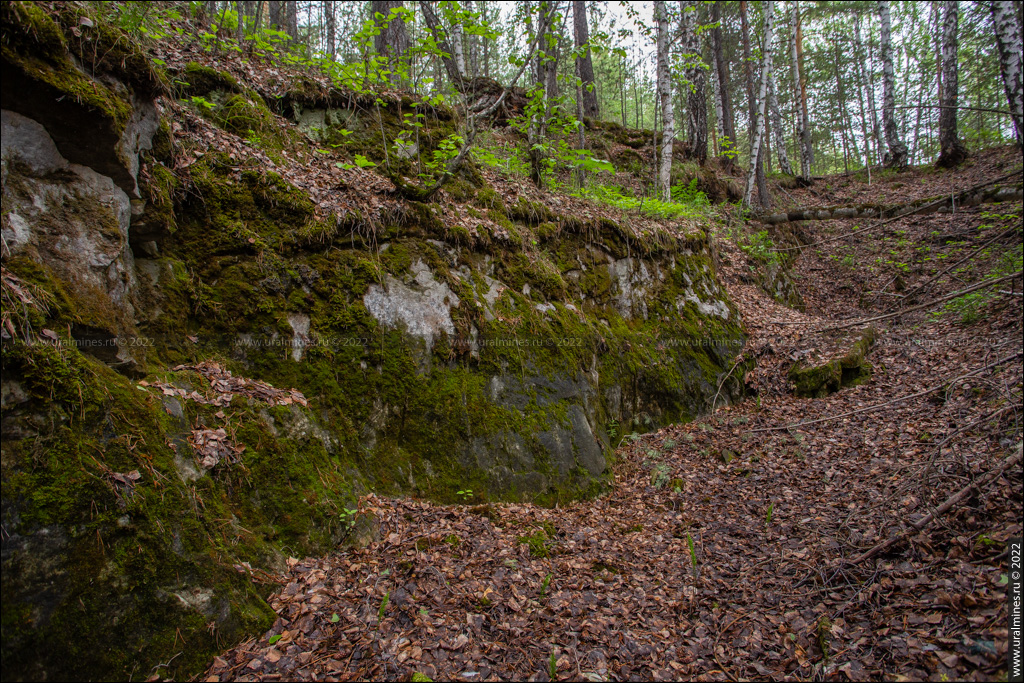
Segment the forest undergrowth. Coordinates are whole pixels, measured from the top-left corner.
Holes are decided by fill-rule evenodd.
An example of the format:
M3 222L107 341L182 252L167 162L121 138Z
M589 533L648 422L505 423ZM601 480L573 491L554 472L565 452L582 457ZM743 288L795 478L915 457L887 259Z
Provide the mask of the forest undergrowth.
M791 272L807 307L802 313L773 301L755 283L757 270L782 258L770 233L762 234L763 250L744 249L761 227L738 223L718 233L722 277L751 334L744 352L757 360L747 380L752 396L696 421L622 439L609 494L556 509L479 501L467 490L467 504L444 506L413 499L363 498L359 510L379 520L379 536L370 545L320 558L293 559L270 603L280 616L270 631L215 658L206 680L675 680L801 679L806 680L997 680L1006 675L1007 622L1005 541L1020 534L1021 468L1018 455L1021 436L1021 201L902 218L848 239L839 237L872 223L841 220L805 223L797 230L803 243L833 240L798 251ZM867 193L896 203L946 193L1021 167L1015 149L988 151L957 171L935 175L921 170L872 178L831 177L791 193L794 203L856 203ZM834 357L867 325L828 329L926 303L990 278L1014 274L997 286L875 323L870 380L820 398L795 398L787 374L794 361ZM944 511L943 501L977 482Z

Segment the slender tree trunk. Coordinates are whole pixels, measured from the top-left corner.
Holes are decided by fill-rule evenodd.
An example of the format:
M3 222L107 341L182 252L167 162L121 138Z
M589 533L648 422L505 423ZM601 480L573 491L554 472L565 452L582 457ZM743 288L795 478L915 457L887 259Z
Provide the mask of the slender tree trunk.
M865 76L866 69L863 61L866 57L863 48L860 31L860 19L859 14L854 14L854 36L855 40L854 47L855 51L854 58L858 82L858 93L862 123L863 134L865 142L865 165L869 167L879 159L878 150L878 139L876 135L873 141L876 157L872 160L872 138L869 132L869 122L865 116L865 98L863 90L867 89L867 105L874 124L873 130L877 130L877 117L874 107L873 94Z
M466 57L468 73L475 79L479 74L479 54L478 45L479 37L475 35L466 35ZM473 13L473 0L463 0L463 6L464 12L468 15Z
M657 27L657 91L661 109L662 125L661 155L658 176L659 195L663 201L670 201L671 197L670 191L671 171L673 156L674 126L674 118L672 104L672 93L668 51L669 33L667 12L664 0L654 0L654 15Z
M712 39L714 58L714 65L719 89L721 112L720 120L722 140L720 154L723 167L728 168L732 166L732 158L726 154L735 151L736 139L733 110L729 90L729 82L728 67L724 54L721 25L721 10L722 2L718 1L713 3L711 20L713 24Z
M907 167L907 159L908 153L905 144L901 141L895 115L895 78L892 55L890 14L888 0L879 0L877 5L881 29L881 55L883 67L883 123L888 150L886 157L886 166L902 171Z
M782 123L782 119L776 92L774 73L769 74L768 87L769 104L772 120L772 128L780 170L787 175L793 175L793 170L789 160L784 137Z
M715 113L715 136L713 140L713 144L714 154L717 156L721 154L720 145L720 141L723 135L722 122L723 117L721 97L720 84L717 66L715 62L714 54L712 49L708 62L711 64L711 71L713 91L713 98Z
M767 92L772 64L771 52L772 48L773 20L773 0L768 0L765 4L765 15L764 38L762 52L761 75L757 101L757 125L753 132L751 147L751 167L748 174L743 202L744 206L749 206L757 174L757 167L762 149L762 139L765 128ZM759 202L762 207L768 207L771 198L759 192Z
M958 41L957 37L958 21L958 1L952 0L943 3L944 15L942 19L942 71L943 77L939 116L940 140L940 153L936 163L939 167L955 167L967 158L967 150L958 137L957 113L958 97Z
M407 57L409 49L409 41L404 20L400 15L390 19L392 9L403 9L404 3L400 0L372 0L371 9L376 21L381 24L387 23L374 38L375 48L378 54L387 59L390 74L389 79L392 85L397 85L407 77L408 71ZM377 18L378 13L384 18Z
M274 30L281 30L283 23L282 1L278 0L270 0L268 3L268 8L270 28Z
M468 76L465 54L463 23L461 18L451 23L451 45L453 52L453 57L460 72L464 77Z
M428 30L443 54L440 59L453 86L460 92L464 92L468 86L464 74L453 57L454 51L448 36L435 13L431 3L427 0L420 0L420 7ZM532 35L532 30L527 32Z
M806 78L801 65L802 50L801 43L802 38L798 3L793 0L791 6L790 26L791 32L791 55L794 78L794 86L797 90L795 96L798 105L797 130L799 141L801 166L800 177L804 184L810 184L812 174L811 167L813 163L813 152L806 94Z
M234 3L237 17L236 34L236 40L241 46L244 38L244 2L239 1Z
M748 123L751 141L750 163L755 172L756 184L761 198L766 197L768 192L764 168L764 157L760 154L755 155L753 148L753 133L756 127L762 126L756 115L757 103L755 92L753 62L751 55L749 26L746 0L740 1L741 32L748 99ZM761 199L762 205L766 201ZM769 10L772 5L768 5Z
M541 187L543 183L543 175L544 155L540 145L546 134L547 117L550 104L550 92L548 88L546 52L549 43L551 23L550 13L554 11L549 0L542 0L539 4L540 18L538 22L538 31L543 32L537 39L537 57L535 77L535 87L540 89L542 93L542 107L531 116L528 134L529 155L531 164L531 179L537 187Z
M1024 86L1022 74L1022 53L1021 24L1016 12L1014 1L994 0L989 3L1000 57L1001 72L1006 95L1017 136L1018 144L1024 146Z
M285 2L285 29L290 38L294 41L298 41L297 1L293 0L289 0Z
M592 57L589 46L589 28L587 19L586 2L582 0L573 0L573 19L575 46L577 51L576 65L578 76L582 82L582 107L583 115L595 119L599 117L599 112Z
M331 0L324 0L323 5L323 9L325 17L326 31L327 53L333 62L336 55L336 30L335 3Z
M706 78L699 36L697 34L699 2L680 0L680 23L683 57L687 67L685 72L688 86L685 90L687 94L687 140L690 156L703 165L707 158L708 136L706 90Z
M841 77L839 48L840 42L838 35L833 37L833 64L837 87L837 92L840 115L841 119L840 123L841 133L843 137L844 157L844 170L848 172L849 160L847 135L849 131L849 146L853 148L853 153L855 157L859 155L847 106L845 88Z

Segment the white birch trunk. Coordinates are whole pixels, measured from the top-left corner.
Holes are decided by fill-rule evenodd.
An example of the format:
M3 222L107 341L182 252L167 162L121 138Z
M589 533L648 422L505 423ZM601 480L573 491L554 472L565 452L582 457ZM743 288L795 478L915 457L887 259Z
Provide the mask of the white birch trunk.
M895 76L892 57L890 12L888 0L879 0L878 7L881 29L880 47L883 66L883 123L886 141L889 151L886 157L886 165L897 170L906 169L908 153L905 144L901 141L895 115Z
M773 28L773 0L766 1L764 39L762 54L761 75L757 101L758 112L756 128L752 139L750 164L743 201L744 206L749 206L756 178L756 170L758 158L760 154L765 125L765 116L768 84L772 63L771 55Z
M990 6L1000 57L1001 71L1005 90L1019 145L1024 145L1024 84L1022 84L1022 43L1019 26L1015 15L1016 9L1014 1L990 1Z
M661 161L658 176L658 185L662 201L671 201L670 186L674 132L674 118L672 104L671 82L668 58L668 19L664 0L655 0L654 11L657 28L657 90L661 108L663 126L662 130Z
M799 63L797 39L799 16L799 10L798 3L793 0L791 7L790 25L791 33L791 54L795 93L794 94L797 105L797 133L799 141L801 166L800 177L806 182L810 182L813 154L809 125L809 117L806 106L806 101L802 96L801 76Z
M774 74L770 72L768 83L768 92L769 104L772 120L772 131L776 146L779 165L783 173L789 175L793 175L793 170L788 157L782 125L782 119L777 96L774 79Z

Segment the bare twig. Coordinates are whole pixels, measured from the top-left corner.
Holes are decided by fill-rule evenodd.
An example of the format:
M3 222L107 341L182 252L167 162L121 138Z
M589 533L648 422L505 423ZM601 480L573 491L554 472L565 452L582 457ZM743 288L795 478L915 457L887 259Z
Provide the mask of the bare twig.
M848 237L875 230L903 218L919 213L924 210L945 203L950 197L944 197L933 202L919 206L906 213L902 213L875 225L863 228L847 233L803 245L775 249L776 252L781 252L799 250L844 239ZM1004 175L961 191L954 196L957 198L1001 181L1021 174L1017 172ZM897 210L905 207L908 205L896 206L892 210Z
M814 330L814 332L823 332L840 330L877 321L891 318L931 307L957 297L1007 281L1021 276L1024 271L1019 271L999 278L986 280L961 290L943 296L925 303L875 317L845 321L839 324ZM818 321L810 320L808 321L769 321L769 324L782 325L800 325L813 324Z
M792 429L814 424L826 422L850 416L870 412L900 402L921 397L947 387L956 382L1013 360L1024 355L1024 351L1019 351L1014 354L1001 359L997 361L959 376L950 381L931 387L923 391L893 399L888 401L845 413L814 420L762 428L751 430L750 433L765 432Z
M983 249L1004 236L1016 231L1018 227L1013 227L1005 230L976 247L963 258L944 269L924 282L917 285L903 295L908 298L928 288L935 281L940 277L951 271L981 253Z
M922 529L944 514L979 488L998 478L1004 471L1021 462L1023 444L1019 443L1015 454L1007 458L997 467L984 474L948 498L940 506L917 521L909 524L910 528L891 538L874 546L852 560L851 564L855 565L873 557L904 540L913 533Z

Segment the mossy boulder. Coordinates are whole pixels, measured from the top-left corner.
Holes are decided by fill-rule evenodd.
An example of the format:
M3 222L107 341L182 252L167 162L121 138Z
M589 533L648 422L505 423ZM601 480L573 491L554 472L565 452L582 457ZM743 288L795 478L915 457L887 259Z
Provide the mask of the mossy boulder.
M873 327L868 327L861 333L843 355L835 357L825 363L814 365L799 361L792 366L788 374L789 380L794 384L794 392L797 396L811 398L820 398L837 391L844 387L856 386L870 380L872 368L866 357L875 340L876 333Z

